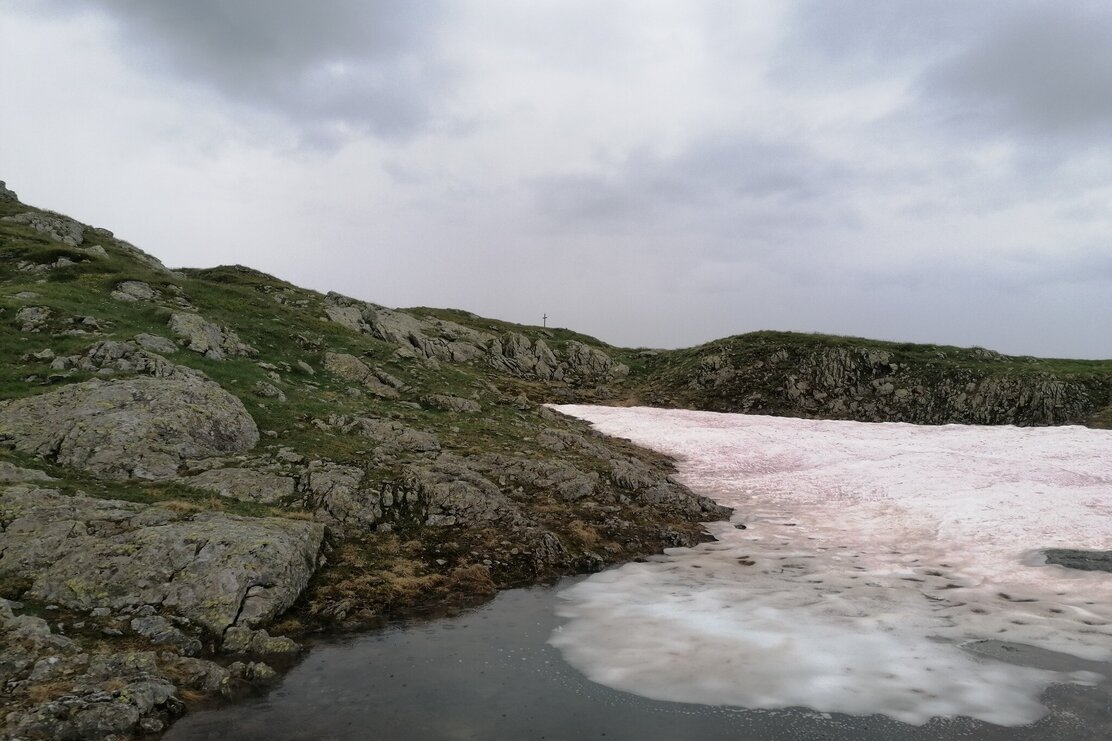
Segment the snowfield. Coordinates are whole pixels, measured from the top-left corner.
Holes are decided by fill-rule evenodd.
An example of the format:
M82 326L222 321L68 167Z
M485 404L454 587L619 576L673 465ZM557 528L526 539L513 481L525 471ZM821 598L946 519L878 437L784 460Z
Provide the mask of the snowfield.
M1033 428L874 424L638 408L557 406L558 411L591 421L598 430L679 458L678 480L736 510L731 522L708 525L718 541L597 574L562 593L565 624L551 639L570 663L598 683L656 699L753 708L807 707L821 712L880 713L917 725L937 716L963 715L1002 725L1028 724L1045 714L1038 696L1054 682L1090 683L1100 678L1090 672L1058 672L1000 662L962 648L987 640L1026 644L1094 661L1112 662L1112 573L1079 571L1044 564L1043 547L1112 550L1112 433L1077 427Z

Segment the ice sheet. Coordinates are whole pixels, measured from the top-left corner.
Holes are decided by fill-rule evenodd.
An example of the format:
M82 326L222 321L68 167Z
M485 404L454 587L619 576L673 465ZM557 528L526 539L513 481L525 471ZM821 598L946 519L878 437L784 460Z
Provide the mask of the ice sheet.
M934 716L964 715L1003 725L1026 724L1044 714L1038 695L1052 682L1094 680L1088 673L1065 674L1001 663L962 651L961 644L991 639L1023 643L1098 661L1112 660L1112 575L1044 565L1037 551L1050 547L1112 550L1112 433L1077 427L1033 428L874 424L637 408L561 406L557 410L592 421L596 428L680 458L680 481L736 509L732 522L709 525L719 541L599 574L564 592L561 614L568 621L551 639L570 663L601 684L659 699L760 708L803 706L826 712L883 713L919 725Z

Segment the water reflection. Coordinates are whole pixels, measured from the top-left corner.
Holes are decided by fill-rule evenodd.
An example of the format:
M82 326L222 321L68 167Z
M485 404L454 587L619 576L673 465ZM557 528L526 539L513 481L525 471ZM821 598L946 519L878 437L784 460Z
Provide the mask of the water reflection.
M554 587L506 591L491 603L457 617L418 625L398 626L358 637L322 642L266 696L218 710L191 714L174 726L165 738L175 741L198 741L205 739L352 741L370 739L398 741L530 740L633 739L640 741L780 739L858 739L874 741L944 739L1112 739L1112 688L1107 681L1097 688L1052 687L1043 700L1052 712L1038 723L1023 728L1004 728L962 718L911 727L880 716L857 717L823 714L803 710L753 711L654 701L595 685L564 663L558 651L546 642L558 625Z

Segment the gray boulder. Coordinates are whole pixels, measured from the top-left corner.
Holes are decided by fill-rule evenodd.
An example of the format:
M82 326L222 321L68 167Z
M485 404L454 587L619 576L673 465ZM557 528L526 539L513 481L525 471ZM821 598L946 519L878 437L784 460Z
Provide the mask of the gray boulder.
M21 308L16 314L15 319L21 332L29 332L36 333L47 329L50 320L53 313L50 308L43 306L29 306Z
M557 499L569 502L593 497L598 493L599 475L594 472L584 472L569 463L557 460L509 459L498 456L492 459L492 473L513 481L521 486L551 494Z
M126 302L152 301L159 297L159 292L146 283L141 281L130 280L121 282L111 293L111 297L116 300Z
M179 347L171 340L165 337L144 333L140 333L135 336L135 342L146 351L165 355L175 353Z
M167 509L117 501L64 496L52 491L15 486L0 492L0 574L32 579L30 598L83 611L109 607L113 612L151 605L189 619L219 636L230 625L260 626L289 607L302 591L314 571L325 528L319 523L278 518L249 518L206 511L188 518Z
M570 372L583 379L598 380L605 380L627 376L630 369L623 364L617 363L604 352L596 348L577 341L568 341L566 349L566 364Z
M24 482L44 482L56 480L43 471L34 469L21 468L5 461L0 461L0 485Z
M263 503L274 503L294 496L296 483L293 478L263 471L241 468L223 468L206 471L198 475L182 479L182 483L192 487L211 491L221 496L239 500Z
M382 419L358 418L355 422L356 427L362 435L372 440L387 450L397 450L415 452L430 452L440 450L440 444L437 438L431 433L417 430L409 427L400 422Z
M183 460L250 451L260 439L258 429L241 402L212 381L186 376L165 379L135 378L105 382L96 380L75 384L35 396L0 403L0 441L22 452L30 453L110 479L164 479L174 477Z
M252 356L257 355L256 349L242 342L234 331L209 322L199 315L191 312L177 312L171 315L168 325L171 332L183 340L189 349L214 360L221 360L233 356Z
M300 480L308 508L314 510L317 516L331 523L363 529L373 527L383 515L380 507L376 515L375 506L378 499L360 487L366 473L361 468L319 460L310 462L305 473Z
M518 505L501 492L498 486L470 466L464 459L448 454L443 454L434 461L426 464L414 464L408 468L405 487L416 492L425 517L424 524L431 526L486 526L498 523L504 526L522 526L528 521Z
M13 202L18 202L17 194L13 191L7 188L5 181L0 181L0 201Z
M275 399L280 402L284 402L288 399L282 390L270 383L263 381L257 381L253 387L253 391L258 397Z
M1 219L7 222L27 225L34 230L45 235L50 238L71 246L77 246L82 244L85 226L67 217L49 212L27 212Z
M89 372L112 372L126 374L140 374L161 378L190 377L199 379L204 377L201 372L187 367L175 364L158 354L141 348L137 342L123 342L112 340L106 340L95 344L82 355L66 356L55 358L51 365L54 370L76 369Z
M136 617L130 621L130 627L136 633L149 639L154 645L165 645L175 647L184 655L191 656L199 652L203 648L200 640L184 633L176 627L167 618L157 615L150 616Z
M327 352L324 356L323 364L326 370L341 378L359 383L365 387L373 394L382 398L391 399L400 398L397 390L383 381L375 371L358 358L350 354Z
M481 405L476 401L456 396L437 394L425 396L423 400L425 403L437 409L459 413L477 413L482 411Z
M494 340L489 347L491 365L497 369L522 377L544 380L564 380L564 370L551 350L544 341L539 339L534 343L527 337L519 333L508 333L500 341Z
M259 656L290 656L299 652L300 646L294 641L287 637L272 637L264 630L253 630L249 628L238 626L232 626L225 631L221 648L224 653L249 654Z

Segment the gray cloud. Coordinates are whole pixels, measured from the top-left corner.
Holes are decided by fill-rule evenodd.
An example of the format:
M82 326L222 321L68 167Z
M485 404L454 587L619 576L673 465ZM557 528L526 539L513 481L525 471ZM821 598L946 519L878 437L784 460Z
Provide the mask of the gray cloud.
M440 99L449 93L453 73L437 56L436 38L444 13L440 1L409 3L386 0L330 0L316 4L294 0L192 0L185 2L138 0L93 0L89 3L55 0L55 8L66 11L96 7L113 19L125 54L169 77L185 79L212 89L233 103L252 106L278 115L297 125L308 139L320 141L366 132L385 137L405 137L423 128L437 115Z
M664 156L642 148L617 163L599 163L601 172L553 175L535 179L531 184L535 203L559 228L604 227L644 229L648 225L658 228L669 223L689 227L693 219L712 231L716 220L725 219L727 228L758 227L757 220L767 227L810 224L824 215L822 200L847 183L849 175L842 167L823 158L802 145L761 141L750 138L717 136L698 140L678 153ZM753 219L755 207L762 212L760 219Z
M990 347L1010 352L1108 356L1107 339L1090 329L1112 306L1112 220L1108 208L1111 23L1103 4L1082 1L1052 7L1034 0L866 1L619 3L555 0L456 3L115 0L0 2L0 66L20 73L0 76L0 98L21 101L0 117L4 178L27 199L109 227L172 264L246 263L301 284L393 305L450 305L514 321L538 322L542 314L615 343L679 346L756 328L793 329ZM291 129L305 142L336 146L288 151Z
M974 3L950 0L927 3L898 0L882 3L853 0L836 3L806 0L795 7L791 31L786 35L771 75L778 83L815 88L840 84L867 84L885 80L906 80L910 94L903 123L916 120L951 135L999 138L1085 137L1092 144L1105 145L1112 130L1112 6L1092 0L1053 5L1029 0L984 0Z
M1112 131L1112 7L1105 3L1073 3L1064 5L1023 7L1001 17L989 33L960 53L928 70L921 81L923 95L946 98L957 123L974 126L982 133L998 135L1005 132L1026 136L1089 137L1106 146Z

